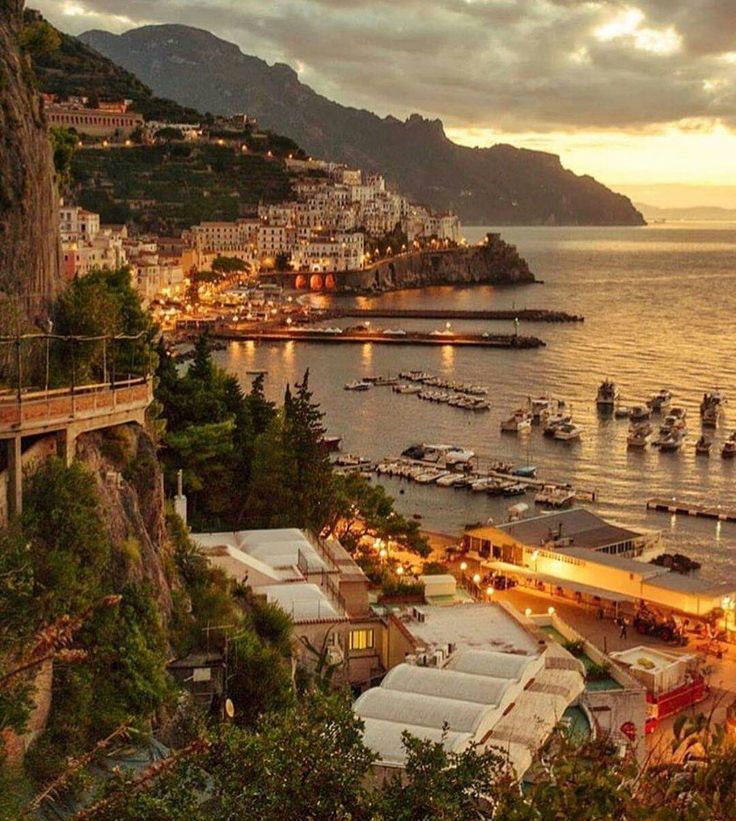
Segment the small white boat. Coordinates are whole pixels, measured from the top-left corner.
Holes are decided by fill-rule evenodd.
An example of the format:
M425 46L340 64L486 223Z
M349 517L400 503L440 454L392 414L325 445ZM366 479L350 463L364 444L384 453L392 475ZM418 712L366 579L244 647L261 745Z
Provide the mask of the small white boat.
M418 484L431 484L439 480L439 479L449 475L449 471L442 471L432 470L415 477L415 482Z
M630 417L632 421L637 422L645 421L649 419L651 415L651 409L645 405L636 405L630 408Z
M684 442L684 433L680 430L675 428L660 434L660 436L655 443L655 446L659 448L661 452L674 452L679 450L682 446Z
M582 427L571 422L560 425L554 432L554 438L563 441L571 441L580 439L583 431Z
M486 477L478 480L474 482L470 485L470 489L474 492L487 492L489 488L495 485L496 480L491 478Z
M445 463L448 467L460 464L467 464L476 456L474 451L461 448L451 448L446 452Z
M649 441L649 434L642 431L630 431L627 436L627 446L630 448L645 448Z
M615 408L614 414L615 418L629 418L631 415L633 409L628 406L620 405Z
M660 413L667 409L671 403L672 399L672 393L666 389L662 389L657 393L652 395L646 404L656 413Z
M344 387L345 390L354 391L368 391L371 387L371 383L361 380L355 380L345 384Z
M447 473L447 474L437 479L436 484L441 487L451 487L464 481L466 476L458 473Z
M729 438L724 444L721 452L722 458L726 458L728 459L736 457L736 433L733 433Z
M377 386L393 386L397 385L398 380L396 377L386 376L379 376L373 380L373 384Z
M709 456L711 449L712 445L712 441L705 436L701 436L696 443L695 448L696 454Z

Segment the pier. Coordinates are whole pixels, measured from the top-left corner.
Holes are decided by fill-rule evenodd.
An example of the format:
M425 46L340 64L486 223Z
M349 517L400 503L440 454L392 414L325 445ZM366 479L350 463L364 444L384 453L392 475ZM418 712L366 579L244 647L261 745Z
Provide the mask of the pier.
M411 319L466 320L489 321L514 321L560 323L573 323L584 322L584 317L561 311L542 309L498 310L469 310L385 308L377 307L375 308L351 308L331 310L329 316L367 319L374 318Z
M238 328L225 325L216 325L211 332L213 337L235 341L286 342L290 341L329 344L361 344L368 343L402 345L456 346L505 349L531 349L545 347L546 343L537 337L511 334L463 334L447 332L435 333L392 331L346 329L340 332L319 329L279 328L255 329Z
M675 499L653 498L646 501L646 509L672 514L684 515L721 521L736 523L736 507L726 508L720 505L708 505L683 502Z

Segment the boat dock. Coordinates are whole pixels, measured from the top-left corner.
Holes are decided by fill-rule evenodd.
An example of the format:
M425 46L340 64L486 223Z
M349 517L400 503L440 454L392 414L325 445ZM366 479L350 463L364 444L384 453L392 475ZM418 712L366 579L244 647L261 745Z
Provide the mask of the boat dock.
M373 308L348 308L329 311L332 317L345 317L365 319L378 318L405 319L471 320L486 321L513 321L561 323L573 323L584 322L584 317L561 311L542 309L468 310L384 308L377 307Z
M436 333L407 332L394 330L384 331L366 331L353 329L337 330L311 328L307 330L295 328L243 329L220 325L216 325L211 332L213 337L235 341L290 342L290 341L329 344L363 344L368 342L377 344L450 346L508 349L533 349L547 346L545 342L537 337L512 334L462 334L446 332Z
M736 508L725 508L720 505L708 505L684 502L675 499L653 498L646 501L646 509L667 513L684 515L721 521L736 523Z

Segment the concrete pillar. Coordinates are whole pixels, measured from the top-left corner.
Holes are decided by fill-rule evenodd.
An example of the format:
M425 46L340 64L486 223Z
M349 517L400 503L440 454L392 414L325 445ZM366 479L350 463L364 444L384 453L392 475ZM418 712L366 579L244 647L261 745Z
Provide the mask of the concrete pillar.
M67 467L71 465L76 455L76 444L77 432L71 425L56 434L57 442L57 456L62 459Z
M8 510L10 518L21 514L22 510L22 476L23 472L22 459L22 436L16 436L7 440L8 485L7 483L8 499Z

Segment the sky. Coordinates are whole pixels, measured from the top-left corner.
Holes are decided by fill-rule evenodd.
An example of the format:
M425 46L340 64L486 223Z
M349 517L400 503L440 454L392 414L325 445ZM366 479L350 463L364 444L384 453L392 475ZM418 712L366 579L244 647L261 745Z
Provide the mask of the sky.
M31 0L59 29L76 34L94 27L119 33L141 25L173 22L205 28L266 61L289 63L313 89L342 103L404 118L413 112L443 119L449 137L468 146L502 142L559 153L565 165L578 173L587 173L638 200L661 206L717 205L736 208L736 0L389 0Z

